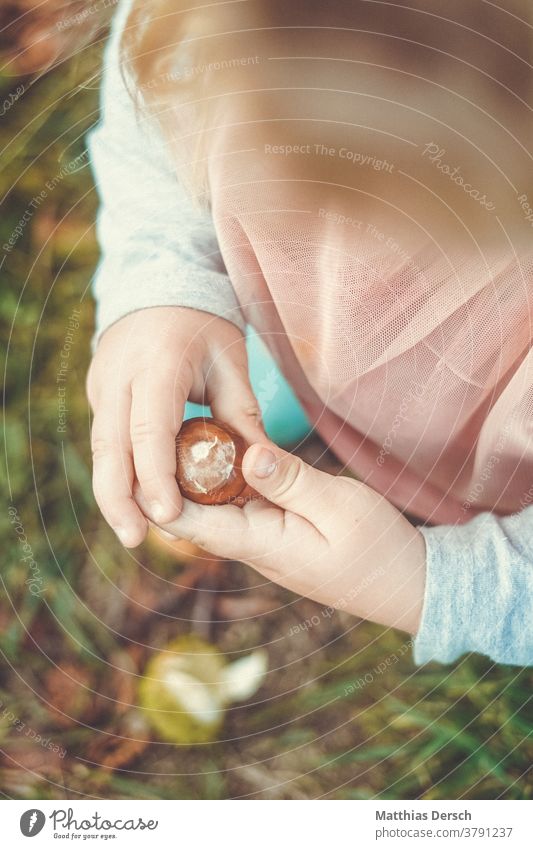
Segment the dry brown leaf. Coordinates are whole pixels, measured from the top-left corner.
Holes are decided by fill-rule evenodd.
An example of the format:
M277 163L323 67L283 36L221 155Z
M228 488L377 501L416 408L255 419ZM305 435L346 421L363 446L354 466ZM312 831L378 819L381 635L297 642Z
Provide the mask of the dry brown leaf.
M242 593L241 595L220 595L217 600L216 605L217 614L223 618L231 620L246 619L269 613L278 608L280 602L263 595Z
M60 666L51 668L44 676L43 685L43 696L49 704L48 708L53 718L55 724L63 728L68 728L76 725L78 718L88 722L95 719L96 696L91 690L92 683L87 671L83 667L66 662Z
M36 774L41 777L56 778L61 775L64 768L65 761L68 756L68 752L59 741L49 734L42 732L40 736L44 742L49 740L51 745L61 751L55 752L47 746L29 739L9 741L3 743L2 759L3 765L9 770L19 770Z
M86 752L86 758L98 765L112 769L117 769L125 767L144 751L150 742L149 738L143 739L137 739L127 728L127 721L124 725L124 736L117 733L96 736L89 745Z

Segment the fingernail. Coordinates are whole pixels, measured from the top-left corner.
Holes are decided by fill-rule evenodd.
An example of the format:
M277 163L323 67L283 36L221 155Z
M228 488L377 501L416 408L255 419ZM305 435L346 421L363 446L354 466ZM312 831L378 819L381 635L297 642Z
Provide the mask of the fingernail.
M165 518L165 510L163 506L160 502L155 501L151 503L150 507L150 511L153 517L156 522L163 522Z
M257 460L254 467L254 474L260 478L265 478L271 475L274 471L276 467L276 457L269 449L263 448L259 453Z
M134 532L126 528L120 527L116 527L114 530L120 541L125 547L132 547L136 544L135 539Z

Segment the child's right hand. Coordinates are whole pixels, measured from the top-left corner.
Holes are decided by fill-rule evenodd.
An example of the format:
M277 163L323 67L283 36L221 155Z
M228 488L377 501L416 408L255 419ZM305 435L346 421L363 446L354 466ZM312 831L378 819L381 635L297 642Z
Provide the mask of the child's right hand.
M131 495L136 478L152 515L161 525L175 520L181 511L182 499L176 481L175 437L181 427L185 402L189 400L211 405L213 415L229 424L251 444L264 438L259 407L249 382L244 335L230 322L208 313L183 307L154 307L133 312L112 325L101 337L91 364L87 380L87 393L94 415L92 430L93 470L93 486L96 500L104 516L126 547L136 547L146 536L148 522Z

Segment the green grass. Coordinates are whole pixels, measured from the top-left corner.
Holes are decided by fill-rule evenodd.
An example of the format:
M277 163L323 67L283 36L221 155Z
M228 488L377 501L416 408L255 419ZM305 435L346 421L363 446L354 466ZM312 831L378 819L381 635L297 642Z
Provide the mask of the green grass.
M271 674L254 700L228 711L221 741L209 746L175 747L147 737L135 707L137 684L148 657L172 638L189 630L187 619L194 615L196 592L181 593L173 582L188 566L148 544L133 552L123 551L101 518L92 498L89 447L89 416L84 390L94 310L87 287L98 256L93 231L96 200L88 168L66 178L42 201L12 252L3 256L0 314L3 338L10 340L5 359L5 453L2 458L6 500L0 515L3 554L1 572L0 645L3 661L0 674L0 791L14 798L371 798L532 798L531 671L492 665L482 658L469 657L450 667L414 667L410 651L402 652L405 636L338 615L289 638L290 628L320 610L273 587L254 589L254 573L236 564L220 566L217 581L224 590L243 589L253 599L265 595L282 609L234 624L218 616L208 635L225 652L243 652L257 644L267 644ZM96 119L97 94L93 87L71 94L94 69L99 53L93 49L83 60L40 79L0 121L2 150L0 181L4 198L0 243L5 243L31 200L58 171L65 156L72 157L83 151L83 133ZM69 315L74 307L82 311L69 361L67 433L58 433L57 373ZM29 593L29 571L7 507L14 506L39 570L40 594ZM2 714L4 710L67 752L61 759L28 737ZM354 686L388 657L398 660L363 686ZM17 86L17 79L6 75L1 82L4 97Z

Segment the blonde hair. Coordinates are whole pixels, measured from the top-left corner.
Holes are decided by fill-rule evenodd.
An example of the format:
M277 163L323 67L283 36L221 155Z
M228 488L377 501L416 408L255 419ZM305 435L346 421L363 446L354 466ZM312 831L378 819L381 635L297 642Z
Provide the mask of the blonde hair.
M318 74L327 75L339 55L356 60L362 53L379 63L410 71L411 81L427 76L449 85L448 68L461 78L464 93L473 79L497 80L493 95L504 103L531 102L533 51L533 3L529 0L506 0L505 10L486 0L449 0L444 8L440 0L410 0L408 8L399 0L365 2L355 0L243 0L133 0L122 36L121 53L124 78L139 108L153 113L169 136L181 179L195 197L208 198L208 163L213 132L223 121L232 97L246 89L266 92L275 89L290 92L296 65L285 64L287 79L275 88L276 63L269 60L273 55L317 53L322 35L329 32L330 46L335 42L332 63L323 62L317 72L317 86L324 85ZM83 47L107 26L117 4L110 0L99 0L89 15L81 0L48 0L47 9L67 22L81 15L78 25L60 29L72 54L75 40ZM350 76L348 88L358 88L360 77L368 71L357 63L345 66ZM256 100L258 116L269 96L257 93ZM402 96L408 96L406 77L397 76Z
M121 47L125 80L138 106L146 108L156 116L170 140L182 181L197 201L206 203L208 194L208 143L210 132L222 118L224 95L239 89L242 83L242 68L248 71L263 59L253 50L268 37L269 23L274 17L279 0L215 0L211 2L155 0L148 4L141 1L134 3L124 30ZM317 1L309 0L311 7Z
M382 34L381 57L423 76L428 66L433 74L455 63L455 75L481 74L497 82L497 97L528 101L532 95L531 68L533 61L533 16L531 0L508 0L505 10L486 0L449 0L444 10L440 0L412 0L408 9L398 0L386 3L349 0L219 0L204 3L199 0L134 0L121 43L126 77L137 102L152 110L172 136L173 148L179 158L183 180L196 195L204 196L208 191L207 165L210 133L224 113L224 96L243 87L243 82L255 73L251 57L255 56L268 83L274 63L268 61L276 45L295 55L304 37L316 44L321 32L353 30L353 56L357 56L361 43ZM179 114L179 126L168 118Z

